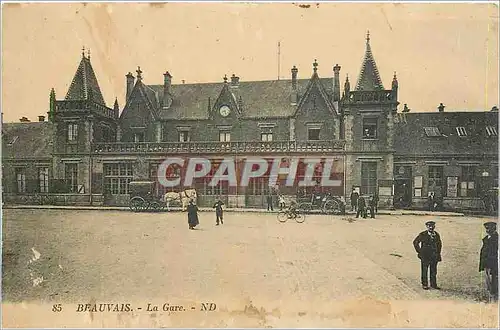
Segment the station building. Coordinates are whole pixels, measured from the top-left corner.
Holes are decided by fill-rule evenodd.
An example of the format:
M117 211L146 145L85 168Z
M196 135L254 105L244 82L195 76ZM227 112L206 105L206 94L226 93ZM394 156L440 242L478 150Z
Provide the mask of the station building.
M335 64L327 78L318 75L319 62L314 61L306 79L299 79L297 67L290 68L290 80L246 81L233 74L213 83L174 83L173 75L168 71L163 74L163 84L149 84L140 68L125 76L126 99L122 109L116 99L112 108L106 105L89 57L84 52L64 99L58 99L54 90L50 91L48 116L33 122L24 117L17 123L2 123L2 183L4 203L32 203L43 194L48 203L68 205L127 205L130 198L129 181L157 181L158 165L168 157L190 158L195 157L210 159L215 168L225 157L235 158L237 173L247 157L260 157L271 163L279 158L285 168L294 159L300 159L297 178L305 176L305 158L319 158L321 162L314 171L315 179L319 180L322 167L328 159L334 163L331 178L341 183L332 187L309 187L305 189L320 189L341 197L348 203L351 190L355 188L363 195L379 195L379 208L425 208L428 193L434 192L441 201L444 209L482 208L482 197L488 191L498 188L498 108L483 112L445 111L444 105L430 112L398 111L398 81L395 73L389 89L383 86L367 35L364 59L355 85L346 75L341 84L341 66ZM206 178L199 178L187 187L165 188L157 183L154 194L160 196L169 190L180 191L189 188L197 189L199 205L211 205L219 197L230 207L263 207L268 189L269 171L261 177L252 179L247 187L233 186L224 180L212 188ZM285 186L286 177L279 176L274 189L285 195L294 196L297 188ZM172 177L185 177L185 168L173 167L167 174Z

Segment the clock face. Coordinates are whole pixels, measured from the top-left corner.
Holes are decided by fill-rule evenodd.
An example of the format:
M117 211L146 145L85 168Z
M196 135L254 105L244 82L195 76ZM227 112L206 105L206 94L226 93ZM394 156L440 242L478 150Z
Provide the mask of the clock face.
M229 107L225 105L220 107L219 111L221 115L221 116L226 117L230 114L231 111Z

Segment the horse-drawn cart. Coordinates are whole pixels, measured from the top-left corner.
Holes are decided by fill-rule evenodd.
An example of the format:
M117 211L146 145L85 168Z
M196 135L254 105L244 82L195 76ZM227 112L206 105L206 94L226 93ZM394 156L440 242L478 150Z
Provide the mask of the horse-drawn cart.
M315 213L316 210L323 214L340 215L345 214L345 203L339 198L327 193L313 193L310 195L302 195L297 197L298 210L303 213Z
M164 209L164 203L158 198L154 195L155 187L155 182L147 181L133 181L129 183L129 192L130 196L132 196L129 202L129 208L135 212L146 211L153 211L158 212Z

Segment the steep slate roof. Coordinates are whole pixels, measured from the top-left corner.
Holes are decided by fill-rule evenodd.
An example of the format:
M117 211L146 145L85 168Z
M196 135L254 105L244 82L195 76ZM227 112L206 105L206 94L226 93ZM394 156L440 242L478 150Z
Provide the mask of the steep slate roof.
M291 85L291 80L272 80L268 81L240 81L238 87L238 96L241 96L243 107L243 118L282 117L287 117L292 115L297 107L290 104ZM209 98L210 96L210 106L213 107L215 102L223 88L223 82L218 83L209 83L187 84L171 85L171 91L173 98L173 103L169 109L160 109L160 119L175 119L179 120L208 119ZM332 78L323 78L319 80L322 84L326 93L331 97L332 93ZM300 95L304 93L309 82L309 79L297 79L297 87ZM157 94L160 104L163 98L163 85L149 85Z
M72 81L65 98L65 100L91 100L96 102L102 105L106 105L102 94L95 74L90 61L90 58L88 58L83 55L81 61Z
M2 128L2 158L5 159L13 158L20 159L49 159L51 158L54 135L54 127L52 123L48 122L29 122L27 123L3 123ZM13 141L16 141L11 145L8 144Z
M401 155L409 156L413 155L434 157L432 155L459 154L474 154L478 156L484 154L498 155L498 136L493 136L489 137L486 131L486 126L493 126L498 130L498 112L479 112L444 112L422 113L412 113L398 114L395 125L394 144L396 156ZM437 127L443 136L439 137L428 137L425 132L424 127ZM467 131L467 136L459 137L455 127L465 127Z
M376 63L371 50L369 33L367 36L365 53L360 72L356 86L355 90L360 91L365 91L384 90L384 89Z

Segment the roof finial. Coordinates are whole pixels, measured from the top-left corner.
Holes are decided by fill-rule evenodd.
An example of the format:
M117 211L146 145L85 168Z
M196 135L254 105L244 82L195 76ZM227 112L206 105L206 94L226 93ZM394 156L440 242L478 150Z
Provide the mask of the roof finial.
M316 59L315 58L313 65L313 69L316 74L317 70L318 64Z
M136 69L137 75L137 79L140 80L142 79L142 70L141 70L139 65L137 71Z
M88 56L87 56L90 61L90 54L91 56L90 47L87 52Z
M83 46L82 49L82 57L85 58L85 46Z
M227 84L227 80L228 80L226 73L223 78L225 84L226 82Z
M370 33L368 29L367 31L367 35L366 40L368 44L370 40Z

